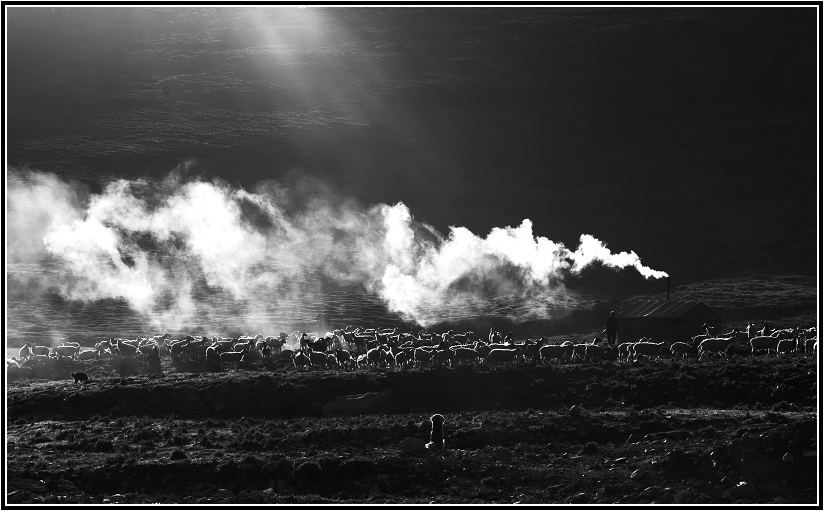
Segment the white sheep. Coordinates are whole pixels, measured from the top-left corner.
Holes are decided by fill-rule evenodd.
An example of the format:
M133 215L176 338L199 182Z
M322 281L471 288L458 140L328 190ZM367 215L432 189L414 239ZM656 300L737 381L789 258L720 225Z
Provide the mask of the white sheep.
M302 371L309 368L308 367L310 363L309 357L305 353L303 349L301 349L293 354L292 359L294 365L298 371Z
M778 356L784 353L793 353L797 350L798 346L798 339L781 339L778 343L776 348L776 352Z
M640 341L633 344L629 348L634 361L637 361L639 355L646 357L650 359L660 357L662 352L664 352L669 346L664 342L657 343L653 342ZM707 341L705 339L702 343Z
M506 365L507 364L514 364L515 358L520 354L519 350L512 348L514 349L492 349L487 356L487 364L491 367L498 364Z
M23 360L27 360L33 356L31 348L33 345L33 343L25 343L19 350L18 355L18 359Z
M752 352L751 356L755 357L755 352L758 351L766 350L766 357L769 357L769 351L777 351L777 348L779 340L778 338L769 336L756 336L750 340L750 344L752 349Z
M34 343L31 343L30 348L32 355L37 356L48 356L50 352L50 348L47 346L38 346Z
M75 357L80 350L80 346L74 347L76 346L55 346L52 350L55 355L62 357Z
M587 346L585 352L585 360L589 360L591 362L599 362L605 358L607 351L605 347L592 344Z
M631 342L623 342L618 345L618 361L624 361L629 362L630 353L630 349L633 343Z
M91 360L99 358L99 349L83 349L78 352L77 357L78 360Z
M458 364L466 364L473 365L476 363L478 355L477 351L473 348L468 347L464 346L455 346L454 349L455 358Z
M726 351L729 347L729 346L735 342L735 338L709 338L711 339L706 339L699 344L698 359L700 361L705 353L713 353L726 355Z
M413 353L413 358L415 367L419 369L430 364L434 356L434 352L426 349L422 347L415 349Z
M572 351L572 346L550 345L542 346L539 350L540 360L557 362L569 357Z
M690 344L683 342L676 342L670 345L670 350L673 360L679 358L688 359L689 354L693 353L694 348Z
M571 345L570 359L573 361L584 358L586 354L586 349L587 343L578 343Z
M135 357L137 353L138 349L136 344L131 343L127 342L122 339L117 339L117 348L119 352L120 356Z
M351 369L353 364L352 357L350 352L344 349L340 348L336 350L335 354L337 361L338 366L342 367L345 369Z
M404 349L395 354L395 368L398 370L402 370L406 368L413 359L413 351Z
M222 371L225 363L230 363L234 364L235 370L237 370L237 364L241 361L248 351L248 347L240 351L224 352L219 355L221 370Z

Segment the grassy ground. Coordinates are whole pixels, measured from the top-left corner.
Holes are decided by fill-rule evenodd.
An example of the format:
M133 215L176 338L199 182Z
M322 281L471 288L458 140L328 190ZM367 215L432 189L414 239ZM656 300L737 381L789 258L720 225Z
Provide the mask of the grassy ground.
M105 377L87 385L27 378L8 383L7 432L8 500L13 503L99 502L291 503L814 503L817 497L816 397L818 377L816 359L799 355L767 360L744 357L711 361L578 364L490 369L314 371L299 373L285 365L218 373L172 373L121 378ZM428 442L430 414L438 412L446 416L446 451L406 452L400 445L408 437ZM328 405L343 397L378 392L384 395L378 407L356 410L353 415L334 415Z

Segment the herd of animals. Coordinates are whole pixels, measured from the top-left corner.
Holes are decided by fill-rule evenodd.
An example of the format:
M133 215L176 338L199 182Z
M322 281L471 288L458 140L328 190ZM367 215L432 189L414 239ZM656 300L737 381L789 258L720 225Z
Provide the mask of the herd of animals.
M230 367L251 369L267 363L289 364L299 371L334 368L349 370L364 368L424 369L429 367L496 366L541 363L598 362L605 360L624 362L654 359L688 360L691 356L700 361L707 357L723 357L733 354L757 356L815 355L819 351L816 328L800 328L772 329L768 323L758 332L751 322L745 331L734 330L717 336L708 327L706 333L693 337L690 342L658 342L649 338L607 346L597 337L584 343L550 341L544 337L516 341L511 334L504 335L492 328L484 340L471 331L456 334L452 330L438 334L422 331L415 335L397 329L367 329L347 327L321 335L299 331L266 337L261 335L230 338L187 335L179 340L168 334L132 339L111 338L91 347L82 347L78 343L64 342L58 346L44 346L29 342L20 348L18 356L7 360L7 368L47 363L72 365L77 361L105 359L142 364L149 373L161 372L160 357L169 357L174 368L222 371ZM86 381L80 373L72 373L76 380Z

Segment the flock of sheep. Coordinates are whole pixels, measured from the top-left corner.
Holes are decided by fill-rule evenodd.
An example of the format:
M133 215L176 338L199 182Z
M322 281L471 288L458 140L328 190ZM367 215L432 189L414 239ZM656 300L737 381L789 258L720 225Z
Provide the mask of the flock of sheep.
M723 335L702 334L693 338L691 342L658 342L647 338L615 345L603 345L598 337L586 343L560 342L551 343L544 337L519 341L491 329L486 339L478 339L474 332L456 333L450 331L439 334L421 332L415 335L394 329L366 329L347 327L321 335L298 332L267 337L261 335L233 338L190 336L175 340L171 334L129 340L112 338L99 343L92 348L69 342L50 347L28 343L19 349L19 357L7 360L7 367L31 364L46 360L71 364L75 361L115 358L140 362L159 371L161 356L170 358L174 367L202 366L210 370L224 370L229 366L236 368L254 368L260 363L276 362L289 363L300 372L314 368L338 368L346 370L365 368L423 369L428 367L495 366L535 363L595 362L609 359L623 362L665 358L681 360L694 356L700 361L705 357L725 356L731 353L769 356L772 352L777 356L796 353L816 354L818 349L816 327L805 329L797 328L771 331L749 329L745 332L735 330Z

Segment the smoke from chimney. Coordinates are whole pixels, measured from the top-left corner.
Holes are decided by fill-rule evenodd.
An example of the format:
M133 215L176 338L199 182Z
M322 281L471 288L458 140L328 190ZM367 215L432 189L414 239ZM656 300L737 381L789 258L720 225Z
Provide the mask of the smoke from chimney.
M176 172L159 181L118 179L107 183L100 194L89 193L84 187L45 173L10 171L8 189L8 261L14 263L50 260L61 270L50 275L48 284L68 299L88 301L112 298L124 301L158 330L182 324L199 313L232 303L239 312L231 317L241 325L251 317L265 317L267 309L279 304L256 301L263 291L276 290L279 301L301 300L303 296L321 293L320 285L309 275L316 271L338 283L360 285L407 319L425 325L447 320L457 311L475 311L503 296L518 296L523 302L518 315L546 318L549 303L574 301L564 287L564 277L577 274L595 262L614 269L633 268L646 278L664 278L668 274L644 266L635 252L612 253L603 242L588 234L581 235L577 249L570 249L545 237L535 235L529 218L516 227L493 228L484 238L462 227L451 227L446 235L415 219L404 203L364 207L328 191L304 196L271 181L258 184L251 192L215 179L184 178Z

